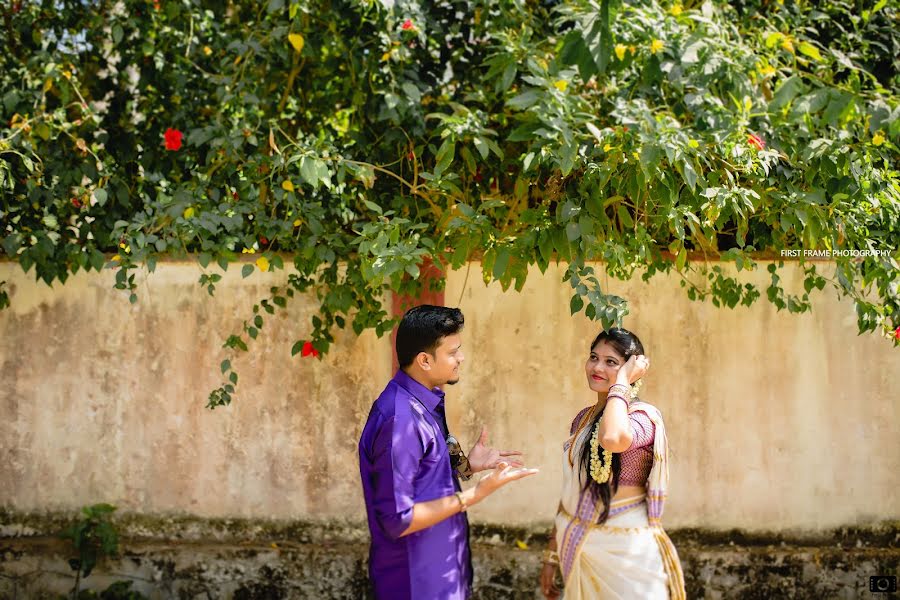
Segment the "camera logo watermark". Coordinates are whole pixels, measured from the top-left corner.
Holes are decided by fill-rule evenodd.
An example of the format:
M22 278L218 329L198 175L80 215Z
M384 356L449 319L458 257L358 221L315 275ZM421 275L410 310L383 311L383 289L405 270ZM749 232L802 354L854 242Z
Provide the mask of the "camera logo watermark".
M871 576L869 580L869 588L870 592L879 593L896 593L897 589L897 576L890 576L882 575L880 576Z
M891 250L865 249L834 249L830 250L800 249L782 249L780 253L782 257L795 258L803 257L804 258L855 258L878 257L886 257L891 255Z

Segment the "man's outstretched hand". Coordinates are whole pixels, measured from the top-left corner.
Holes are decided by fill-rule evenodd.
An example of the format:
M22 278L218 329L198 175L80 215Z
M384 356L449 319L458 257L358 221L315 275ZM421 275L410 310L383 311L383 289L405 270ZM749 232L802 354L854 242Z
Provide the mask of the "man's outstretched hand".
M487 428L483 426L481 434L478 441L472 448L468 455L469 464L473 473L485 470L495 469L501 461L512 467L523 467L524 463L519 460L508 458L515 456L522 456L522 452L511 450L499 450L487 446L488 436Z

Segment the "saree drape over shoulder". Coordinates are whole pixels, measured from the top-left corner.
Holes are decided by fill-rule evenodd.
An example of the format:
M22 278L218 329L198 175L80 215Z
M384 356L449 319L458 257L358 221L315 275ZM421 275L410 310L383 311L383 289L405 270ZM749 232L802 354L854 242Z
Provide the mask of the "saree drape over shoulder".
M641 411L648 415L655 427L652 466L646 484L647 494L611 502L609 518L600 526L596 522L603 509L602 500L581 489L584 479L579 478L579 465L577 459L574 466L569 463L568 447L574 443L577 449L589 439L590 431L584 431L566 442L563 453L564 482L561 500L563 509L556 517L557 544L563 576L565 600L630 600L638 598L645 600L685 600L684 578L677 553L661 524L668 480L668 447L662 416L656 407L636 400L629 405L629 413Z

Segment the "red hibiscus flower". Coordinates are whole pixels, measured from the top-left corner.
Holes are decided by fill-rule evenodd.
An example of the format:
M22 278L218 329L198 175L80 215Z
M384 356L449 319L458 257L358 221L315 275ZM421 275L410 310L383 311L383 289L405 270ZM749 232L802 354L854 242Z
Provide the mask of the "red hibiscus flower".
M307 342L304 342L301 353L301 357L305 357L309 356L318 357L319 353L308 340Z
M401 25L401 29L405 31L410 31L415 29L415 26L411 19L407 18Z
M765 148L766 144L760 137L754 134L748 134L747 139L747 143L758 150L762 150Z
M900 340L900 326L898 326L894 332L894 335L895 339Z
M269 240L265 237L260 237L259 240L259 242L261 246L265 246L269 244Z
M164 133L166 151L167 150L172 151L176 151L181 148L182 144L183 133L177 129L169 128Z
M80 209L82 207L82 203L78 198L74 197L72 198L71 199L71 203L76 209Z

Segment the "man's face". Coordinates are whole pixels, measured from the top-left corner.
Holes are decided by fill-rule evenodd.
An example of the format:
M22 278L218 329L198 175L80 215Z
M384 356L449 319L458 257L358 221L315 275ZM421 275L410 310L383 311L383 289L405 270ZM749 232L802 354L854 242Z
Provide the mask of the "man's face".
M459 379L459 370L464 358L461 348L461 338L459 334L452 334L441 339L432 357L430 356L432 367L429 373L434 387L457 383Z

